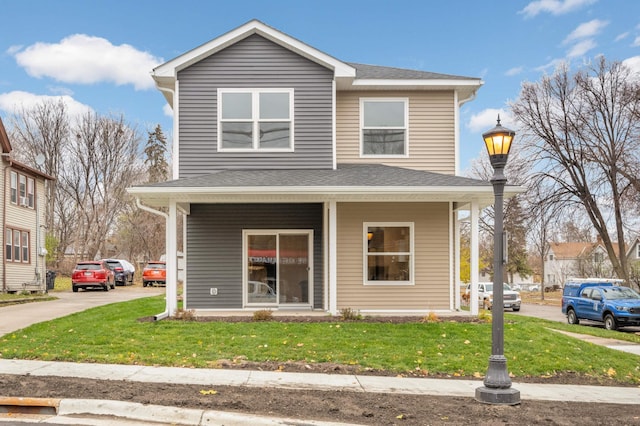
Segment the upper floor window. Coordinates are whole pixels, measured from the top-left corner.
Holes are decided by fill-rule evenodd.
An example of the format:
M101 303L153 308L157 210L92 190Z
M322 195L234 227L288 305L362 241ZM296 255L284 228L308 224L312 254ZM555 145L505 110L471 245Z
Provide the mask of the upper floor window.
M293 89L218 89L218 150L223 151L241 151L250 150L273 151L293 151L293 129L294 93Z
M554 260L554 256L553 254L549 254L548 259L549 261L553 261Z
M413 248L413 223L364 223L365 254L364 261L365 284L413 284L413 261L414 257Z
M11 170L10 179L10 195L11 203L31 208L34 208L35 202L35 179Z
M360 102L361 144L361 156L408 156L408 99L378 98L362 98Z

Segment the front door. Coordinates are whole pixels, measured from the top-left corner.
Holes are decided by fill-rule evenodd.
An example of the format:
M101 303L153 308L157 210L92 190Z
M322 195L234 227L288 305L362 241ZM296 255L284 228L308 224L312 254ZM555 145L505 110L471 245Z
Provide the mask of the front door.
M310 307L312 303L311 291L312 285L312 251L313 231L282 230L280 231L244 231L245 276L244 285L244 301L246 307L265 305L285 307Z

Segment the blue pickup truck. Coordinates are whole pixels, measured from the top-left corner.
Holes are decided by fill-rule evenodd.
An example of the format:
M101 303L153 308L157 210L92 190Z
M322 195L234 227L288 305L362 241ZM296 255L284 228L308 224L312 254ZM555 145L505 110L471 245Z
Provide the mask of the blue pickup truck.
M635 326L640 325L640 294L628 287L615 285L615 280L607 281L593 280L585 281L567 282L564 287L562 299L562 313L566 315L569 324L578 324L581 319L600 322L604 324L605 329L612 330L625 326Z

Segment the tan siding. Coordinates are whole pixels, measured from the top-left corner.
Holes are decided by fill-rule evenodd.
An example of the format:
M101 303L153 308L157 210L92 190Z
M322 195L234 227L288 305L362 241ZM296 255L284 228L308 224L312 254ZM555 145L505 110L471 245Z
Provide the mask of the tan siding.
M450 272L448 204L444 203L339 203L337 208L338 230L337 254L338 268L337 304L338 309L349 308L361 310L445 310L450 308ZM415 285L364 285L363 268L363 226L363 222L414 222L415 248Z
M382 158L360 158L359 100L364 97L381 97L380 92L366 92L338 92L336 108L337 159L338 163L383 163L389 165L448 174L455 174L455 116L453 92L445 91L421 92L384 92L384 97L409 98L409 157L396 159Z
M46 274L45 258L38 255L38 244L44 248L44 232L43 228L38 229L39 224L44 225L44 206L45 200L44 179L36 179L36 202L37 210L18 206L11 204L10 199L10 189L8 180L5 187L6 195L4 208L5 210L5 226L2 230L1 234L2 248L2 260L5 264L6 276L6 287L8 291L21 291L23 288L22 284L26 282L32 282L35 278L36 266L41 278L42 291L46 286L45 278ZM23 263L5 262L5 245L4 237L6 228L22 230L30 232L29 251L30 259L30 263ZM39 231L42 235L37 235ZM4 172L2 178L4 181Z

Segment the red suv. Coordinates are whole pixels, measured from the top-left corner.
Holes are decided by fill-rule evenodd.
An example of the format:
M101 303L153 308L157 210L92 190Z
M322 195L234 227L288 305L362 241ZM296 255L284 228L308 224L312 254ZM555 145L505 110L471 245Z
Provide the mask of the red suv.
M143 270L143 287L152 286L154 283L158 285L166 285L166 262L162 261L149 261L146 265Z
M107 265L104 261L83 261L77 263L72 273L72 291L77 293L79 288L87 289L88 288L102 288L105 292L115 288L115 278L114 273Z

